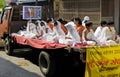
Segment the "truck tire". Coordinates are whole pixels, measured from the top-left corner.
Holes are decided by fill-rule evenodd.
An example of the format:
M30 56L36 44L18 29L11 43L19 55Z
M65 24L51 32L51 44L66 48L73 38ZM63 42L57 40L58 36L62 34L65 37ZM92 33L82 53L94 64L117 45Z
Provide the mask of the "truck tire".
M39 56L39 65L40 69L44 76L49 77L53 77L53 76L55 73L56 67L55 62L53 58L53 57L50 56L50 54L44 51L42 51Z
M6 37L5 40L5 46L4 46L6 54L11 55L12 55L13 51L12 45L10 37Z

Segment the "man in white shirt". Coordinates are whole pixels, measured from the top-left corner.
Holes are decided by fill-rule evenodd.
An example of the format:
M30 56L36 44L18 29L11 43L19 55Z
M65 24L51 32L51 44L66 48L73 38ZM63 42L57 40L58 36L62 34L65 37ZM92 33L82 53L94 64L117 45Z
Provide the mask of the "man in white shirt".
M101 25L97 27L97 28L94 33L95 38L99 38L101 36L101 32L103 28L103 27L107 26L107 22L105 21L101 21Z
M34 38L37 37L38 38L42 36L43 34L42 28L40 24L40 21L36 21L35 24L30 21L28 21L26 30L28 33L27 34L33 34ZM25 37L26 36L28 35L25 35ZM32 36L33 35L31 35L31 36ZM29 37L30 36L28 36L28 37Z
M75 26L74 22L70 21L72 22L67 22L69 23L65 24L66 29L67 28L68 33L66 37L71 39L73 43L73 47L74 45L74 44L78 43L82 43L80 42L80 38L79 35L74 26Z

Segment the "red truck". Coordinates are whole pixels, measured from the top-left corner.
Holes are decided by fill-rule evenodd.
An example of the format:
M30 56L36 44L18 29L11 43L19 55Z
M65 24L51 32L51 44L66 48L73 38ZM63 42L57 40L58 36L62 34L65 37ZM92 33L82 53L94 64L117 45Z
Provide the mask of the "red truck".
M40 69L44 76L51 77L52 77L59 73L61 69L64 64L64 62L71 61L71 64L77 63L78 64L82 64L81 59L80 61L81 50L78 46L78 48L72 48L65 45L58 44L54 43L50 43L43 41L35 39L27 38L22 36L10 35L13 33L17 33L20 29L23 26L27 24L27 20L24 20L22 19L23 11L22 12L23 5L29 5L27 4L23 4L19 5L15 5L8 7L3 8L3 10L1 14L0 27L0 37L4 39L5 41L5 50L8 55L12 55L15 48L16 49L20 48L22 49L27 48L31 49L35 52L39 52L39 57L38 61ZM44 1L37 4L41 6L42 6L43 11L42 16L45 20L48 17L52 17L50 13L53 13L53 10L50 10L53 6L49 5L49 2ZM83 74L84 71L80 72ZM81 68L84 68L82 65ZM68 64L70 65L69 62ZM51 6L51 8L49 7Z

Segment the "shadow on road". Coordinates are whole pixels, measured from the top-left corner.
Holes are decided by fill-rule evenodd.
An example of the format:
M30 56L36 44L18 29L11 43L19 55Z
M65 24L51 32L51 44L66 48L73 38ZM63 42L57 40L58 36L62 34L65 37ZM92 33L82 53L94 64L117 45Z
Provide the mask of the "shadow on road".
M32 51L24 51L16 50L18 51L14 51L13 56L17 57L24 58L30 61L34 64L38 65L38 62L39 52L35 51L30 50Z
M69 61L68 59L64 60L65 59L60 59L59 64L63 64L61 66L63 67L60 67L62 70L59 74L54 77L84 77L84 72L85 70L84 71L85 67L85 63L84 65L81 61L80 64L72 64L72 62L69 58ZM27 52L29 51L25 52L22 52L17 50L17 52L14 52L13 56L17 57L24 58L30 61L38 66L38 62L39 52L35 51L31 51Z
M9 61L6 60L2 58L0 58L0 77L41 77L36 74L25 70L14 64Z

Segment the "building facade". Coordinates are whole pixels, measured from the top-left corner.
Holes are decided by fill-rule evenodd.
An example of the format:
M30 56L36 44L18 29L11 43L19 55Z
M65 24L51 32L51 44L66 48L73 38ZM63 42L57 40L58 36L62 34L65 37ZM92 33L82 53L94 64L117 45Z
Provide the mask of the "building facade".
M66 20L70 20L72 17L76 16L81 18L82 20L84 17L85 16L89 16L91 21L93 21L96 29L97 25L98 26L101 20L114 20L114 10L115 10L114 8L115 4L115 0L54 0L55 16L57 18L62 18Z
M89 16L91 21L94 23L94 27L95 29L98 25L99 26L100 21L103 20L114 20L116 29L119 34L120 34L120 26L119 28L120 22L119 23L120 19L120 1L118 0L45 0L48 1L52 1L49 3L52 3L48 6L52 6L54 2L54 11L55 12L51 11L53 13L49 13L53 15L50 15L52 18L54 14L54 17L55 19L62 18L65 20L69 21L72 17L77 16L81 18L83 21L84 16ZM13 1L11 2L20 1L35 1L33 2L37 1L39 2L40 1L45 1L43 0L5 0L8 2ZM53 8L50 9L53 10ZM50 11L49 9L48 11Z

